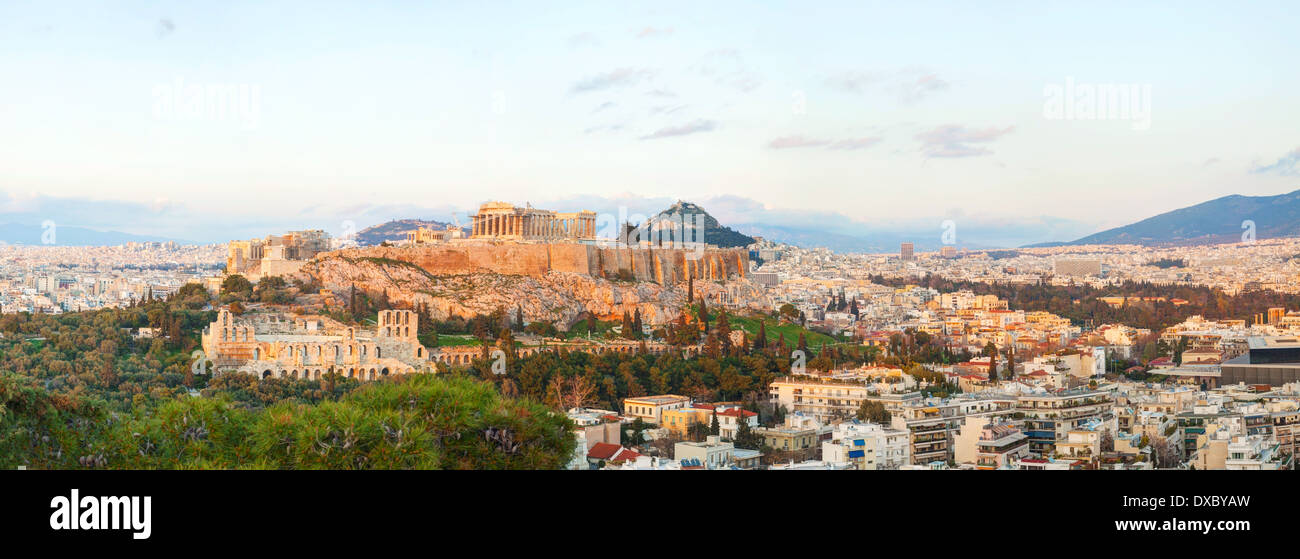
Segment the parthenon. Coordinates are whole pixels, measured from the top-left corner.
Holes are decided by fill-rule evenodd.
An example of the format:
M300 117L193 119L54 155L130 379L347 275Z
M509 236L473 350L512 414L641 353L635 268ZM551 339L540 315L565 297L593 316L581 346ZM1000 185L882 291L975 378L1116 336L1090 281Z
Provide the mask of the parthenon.
M477 214L471 216L473 221L472 225L471 238L491 238L533 240L589 239L596 237L596 213L589 211L562 213L529 207L517 207L510 203L497 201L482 204Z

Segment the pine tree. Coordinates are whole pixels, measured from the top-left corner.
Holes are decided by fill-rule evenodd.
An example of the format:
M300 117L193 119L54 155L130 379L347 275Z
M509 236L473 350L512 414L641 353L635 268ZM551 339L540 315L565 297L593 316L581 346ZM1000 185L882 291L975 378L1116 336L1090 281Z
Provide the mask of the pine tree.
M718 435L720 432L720 425L717 414L716 406L713 411L712 418L710 426L710 435Z
M688 279L688 304L694 304L693 278L693 274Z
M524 328L524 319L521 305L517 305L515 325L515 330L522 331Z
M765 327L765 322L760 321L760 326L756 337L754 341L754 350L761 350L766 349L767 345L766 343L767 337Z
M744 449L757 450L762 446L763 438L755 432L749 424L743 409L741 409L738 419L737 431L733 442L735 447Z
M168 338L171 342L179 345L182 341L182 331L180 322L177 318L169 316Z
M726 313L725 309L719 311L717 330L722 349L723 355L730 355L732 347L731 334L731 328L729 322L729 318Z

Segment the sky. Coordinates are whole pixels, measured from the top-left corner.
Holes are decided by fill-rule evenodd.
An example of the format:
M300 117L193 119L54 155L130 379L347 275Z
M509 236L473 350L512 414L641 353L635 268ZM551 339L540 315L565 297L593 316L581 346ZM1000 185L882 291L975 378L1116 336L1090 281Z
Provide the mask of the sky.
M61 224L210 242L312 227L339 233L396 218L461 219L487 199L613 215L655 212L679 198L699 203L725 224L761 224L847 235L899 230L940 237L945 219L954 222L960 244L1005 246L1074 238L1224 195L1273 195L1300 189L1300 103L1298 12L1290 2L1096 2L735 2L701 2L6 2L0 10L0 222ZM1096 103L1108 91L1126 93L1103 111Z

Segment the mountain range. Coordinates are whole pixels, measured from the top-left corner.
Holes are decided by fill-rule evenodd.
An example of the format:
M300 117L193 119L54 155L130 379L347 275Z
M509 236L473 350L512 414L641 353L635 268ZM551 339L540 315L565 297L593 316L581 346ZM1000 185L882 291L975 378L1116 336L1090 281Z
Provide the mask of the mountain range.
M112 246L125 244L131 242L166 242L171 241L181 245L196 244L192 241L145 235L139 235L114 231L103 231L81 227L61 225L53 229L53 238L45 236L46 228L38 225L15 223L2 223L0 227L0 243L18 245L41 245L52 239L52 244L67 246Z
M1035 244L1029 247L1100 244L1177 245L1231 243L1242 242L1248 232L1259 238L1300 236L1300 189L1289 193L1272 196L1254 196L1230 195L1154 216L1131 224L1106 230L1068 242Z

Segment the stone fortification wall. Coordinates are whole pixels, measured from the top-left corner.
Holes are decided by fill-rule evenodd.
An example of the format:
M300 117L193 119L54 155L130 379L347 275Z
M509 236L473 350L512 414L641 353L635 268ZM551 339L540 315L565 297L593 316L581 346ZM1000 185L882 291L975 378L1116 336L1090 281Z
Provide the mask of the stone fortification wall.
M376 259L412 263L434 276L488 273L541 277L552 271L574 273L615 280L630 275L632 279L670 285L685 281L691 277L702 280L743 277L748 269L748 253L743 249L709 249L702 253L684 249L608 248L575 243L526 243L494 242L490 243L456 243L408 247L368 247L336 251L322 256L337 256L350 259Z

